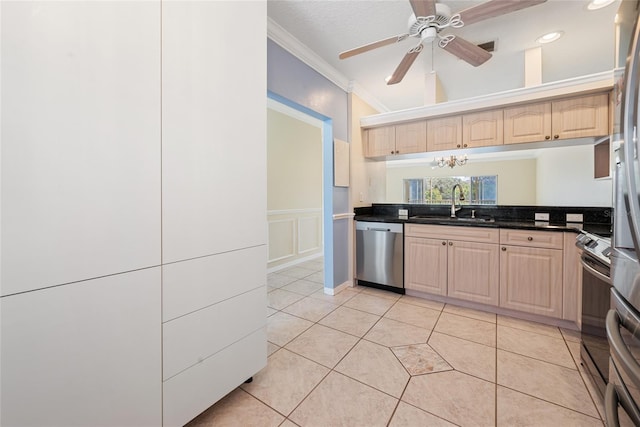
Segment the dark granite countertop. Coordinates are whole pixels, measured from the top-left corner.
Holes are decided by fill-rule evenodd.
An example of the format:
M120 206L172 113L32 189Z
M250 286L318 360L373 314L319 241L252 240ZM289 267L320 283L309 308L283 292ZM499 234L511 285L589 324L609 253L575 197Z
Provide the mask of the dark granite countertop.
M462 219L454 219L449 217L449 206L429 206L394 204L374 204L372 207L355 208L356 215L354 219L358 221L447 225L473 227L505 228L565 232L579 232L583 230L601 236L608 237L611 233L612 208L586 208L526 206L467 206L456 215ZM566 213L582 213L584 217L584 223L573 223L564 221ZM550 214L550 221L534 221L534 212L546 212ZM408 209L408 215L405 219L398 216L398 209ZM491 221L473 220L469 217L474 209L476 218L489 220Z

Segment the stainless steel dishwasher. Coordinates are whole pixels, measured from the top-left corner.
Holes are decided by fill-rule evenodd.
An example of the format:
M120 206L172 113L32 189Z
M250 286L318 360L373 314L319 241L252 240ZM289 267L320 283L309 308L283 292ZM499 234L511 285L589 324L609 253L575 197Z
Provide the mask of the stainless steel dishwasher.
M404 294L404 278L403 269L404 265L403 252L404 245L403 238L403 224L399 223L369 222L356 221L356 278L359 285L372 286Z

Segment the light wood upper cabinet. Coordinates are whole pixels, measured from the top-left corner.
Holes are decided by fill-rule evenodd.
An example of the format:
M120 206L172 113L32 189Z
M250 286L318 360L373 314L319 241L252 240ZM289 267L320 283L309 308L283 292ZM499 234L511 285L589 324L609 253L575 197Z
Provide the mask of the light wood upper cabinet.
M524 143L542 141L551 139L551 128L552 108L550 102L543 102L504 109L504 144Z
M427 151L438 151L462 148L462 116L454 116L448 117L427 120L426 125L426 129L427 135L426 139L427 145Z
M370 157L375 157L395 154L395 126L387 126L385 127L372 128L364 131L365 141L365 156Z
M463 130L462 134L463 144L462 148L471 148L487 146L503 145L503 109L467 114L463 115Z
M426 121L419 121L392 126L388 126L368 129L364 131L365 141L365 156L370 157L375 157L422 152L426 151Z
M497 306L499 301L499 245L491 244L457 241L448 241L448 285L447 296Z
M607 135L609 132L609 98L608 93L588 96L584 96L562 100L552 101L552 139L564 139Z
M447 243L445 239L432 239L413 237L405 237L405 288L438 295L447 295Z
M395 154L402 154L422 152L426 151L427 147L426 125L426 121L420 121L395 126Z

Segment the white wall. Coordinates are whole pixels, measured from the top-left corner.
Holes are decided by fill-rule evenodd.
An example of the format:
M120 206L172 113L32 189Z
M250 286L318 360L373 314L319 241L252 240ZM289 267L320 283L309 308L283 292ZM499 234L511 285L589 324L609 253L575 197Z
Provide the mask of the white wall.
M2 96L1 101L1 147L0 370L0 425L182 425L261 369L266 364L266 182L266 74L260 70L249 78L241 71L266 69L266 2L35 2L0 2ZM237 17L242 16L247 28L237 33ZM251 45L251 55L236 54Z
M597 180L593 179L594 158L592 145L561 147L541 150L538 156L536 169L537 191L536 201L538 205L553 206L597 206L608 207L612 206L612 183L610 179Z

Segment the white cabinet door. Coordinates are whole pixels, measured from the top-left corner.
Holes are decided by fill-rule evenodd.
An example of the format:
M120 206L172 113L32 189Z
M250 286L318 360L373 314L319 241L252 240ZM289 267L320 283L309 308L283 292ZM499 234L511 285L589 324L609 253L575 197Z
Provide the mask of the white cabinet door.
M6 297L0 299L2 318L0 333L2 338L1 354L2 390L0 405L2 426L159 426L161 422L161 308L160 268L158 267Z
M214 254L236 249L266 244L266 86L266 47L264 36L266 29L264 14L266 2L167 2L163 3L162 29L163 39L162 63L163 75L162 173L163 261L170 262ZM250 31L238 31L238 17Z
M2 79L1 120L2 221L1 296L158 265L160 261L160 8L159 2L2 2L2 30L1 71Z

